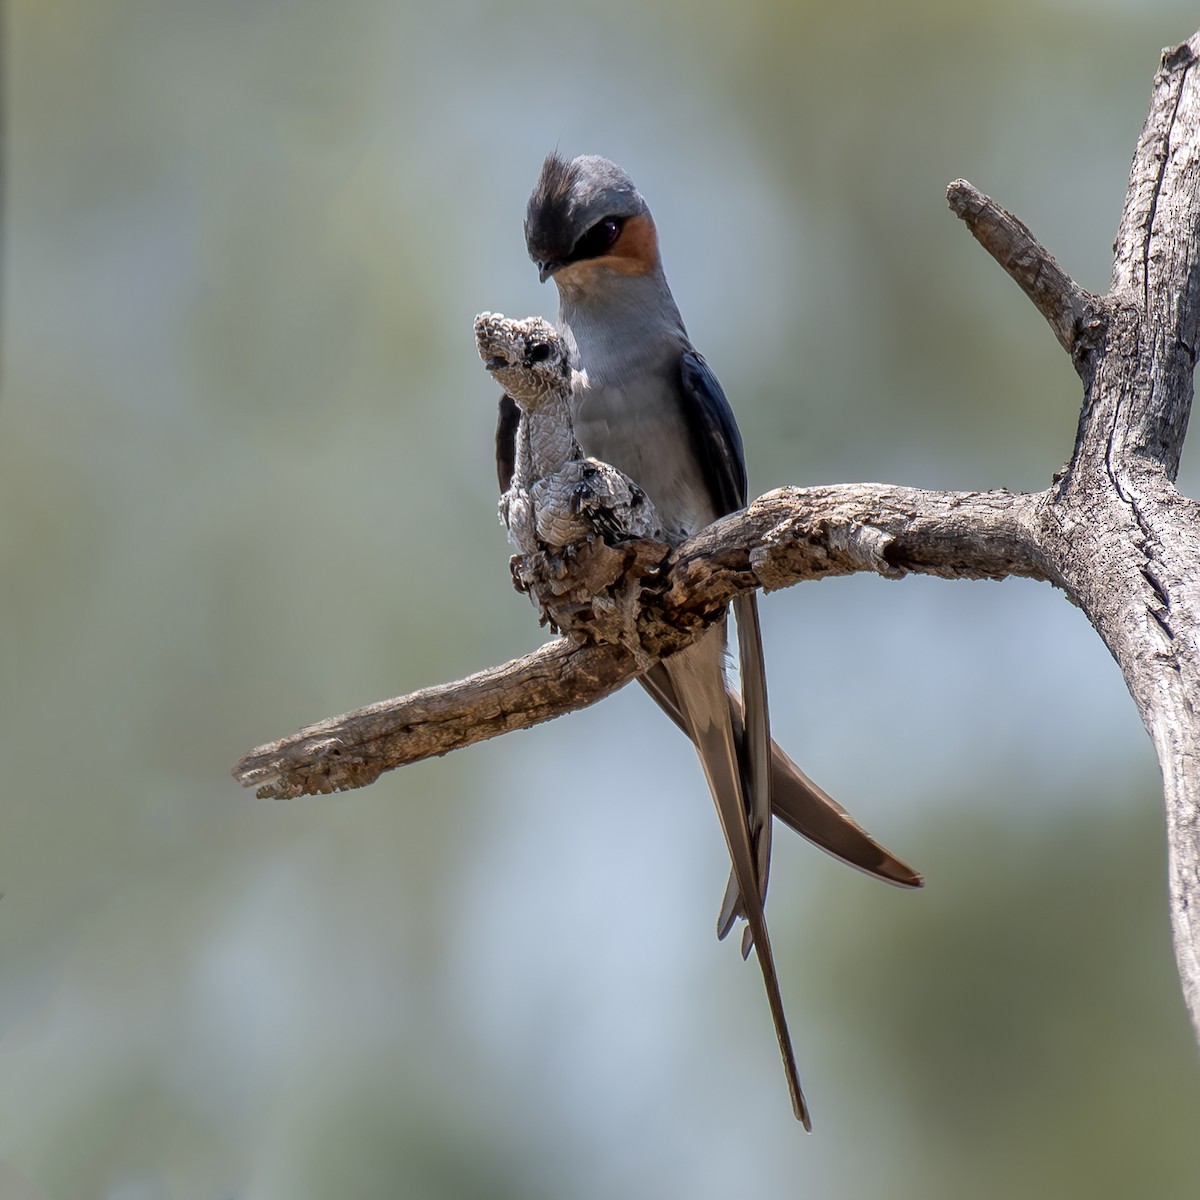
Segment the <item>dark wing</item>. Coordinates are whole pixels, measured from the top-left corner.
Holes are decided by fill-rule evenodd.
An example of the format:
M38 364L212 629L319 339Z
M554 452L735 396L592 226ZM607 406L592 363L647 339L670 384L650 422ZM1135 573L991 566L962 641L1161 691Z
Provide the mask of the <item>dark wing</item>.
M501 494L509 490L515 470L516 437L520 414L520 408L510 396L503 394L499 400L498 415L495 437L497 476Z
M701 463L709 489L721 516L742 508L748 503L746 473L742 441L731 408L717 379L700 354L690 349L681 354L680 377L686 424L692 432L697 460Z
M745 823L754 851L759 890L758 905L766 897L771 843L771 742L762 641L755 594L735 600L744 707L744 734L736 749L744 783ZM690 349L681 356L681 380L687 425L693 433L695 452L704 472L709 491L721 515L746 507L748 490L742 443L730 406L716 378L698 353ZM719 936L725 936L739 910L749 918L753 916L749 907L736 901L743 882L735 869L719 921ZM743 955L749 954L750 940L743 940Z

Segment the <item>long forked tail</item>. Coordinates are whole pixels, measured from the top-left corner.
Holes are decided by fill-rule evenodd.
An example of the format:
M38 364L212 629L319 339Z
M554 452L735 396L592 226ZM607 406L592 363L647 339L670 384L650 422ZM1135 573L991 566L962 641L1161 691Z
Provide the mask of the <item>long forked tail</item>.
M762 973L796 1117L810 1131L811 1122L798 1074L763 909L758 863L750 825L749 808L746 801L746 773L740 760L725 684L723 664L724 628L718 626L689 648L664 661L670 683L697 751L718 812Z
M848 865L891 885L906 888L918 888L924 885L923 876L876 840L840 805L802 771L774 741L771 746L771 801L773 815L821 849ZM689 733L671 678L661 662L639 677L639 681L655 701L679 728ZM742 737L742 706L739 698L729 693L736 740Z

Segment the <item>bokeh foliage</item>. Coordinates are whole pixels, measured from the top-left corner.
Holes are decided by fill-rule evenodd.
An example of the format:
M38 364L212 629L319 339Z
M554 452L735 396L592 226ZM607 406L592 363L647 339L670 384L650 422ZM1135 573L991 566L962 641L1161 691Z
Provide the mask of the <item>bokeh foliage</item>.
M1046 587L855 579L796 589L765 602L776 725L802 762L931 880L918 897L876 886L781 836L769 910L817 1133L806 1139L793 1124L756 970L711 936L725 871L720 837L689 749L633 690L589 712L386 778L366 792L281 805L238 793L226 771L248 745L336 711L501 661L539 638L530 608L510 591L490 461L493 396L470 346L475 311L551 312L520 244L524 197L546 149L605 152L626 164L654 206L677 299L740 413L754 485L879 478L932 486L1040 488L1069 452L1079 399L1072 369L1031 308L945 211L943 185L961 174L1014 208L1085 285L1099 289L1159 48L1191 34L1196 14L1182 2L853 3L379 3L15 0L7 13L8 178L0 445L0 1050L0 1189L5 1197L256 1200L591 1196L1195 1197L1200 1187L1191 1134L1200 1118L1200 1069L1172 971L1155 764L1118 674L1080 615Z

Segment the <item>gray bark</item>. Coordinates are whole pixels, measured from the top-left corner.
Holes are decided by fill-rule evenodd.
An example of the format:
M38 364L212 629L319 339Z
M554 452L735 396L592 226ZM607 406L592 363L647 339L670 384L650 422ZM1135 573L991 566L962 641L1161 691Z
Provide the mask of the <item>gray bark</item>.
M287 797L365 785L387 769L533 724L595 702L695 637L741 592L865 570L895 578L914 571L949 578L1032 577L1058 586L1085 613L1121 669L1162 767L1169 847L1170 891L1177 961L1193 1025L1200 1038L1200 518L1200 505L1176 491L1175 482L1191 404L1200 315L1200 35L1164 52L1145 126L1135 151L1107 295L1095 296L1073 282L1022 223L962 180L949 185L949 205L1043 314L1080 375L1084 401L1072 458L1045 491L1033 494L936 492L874 484L779 489L696 535L672 553L654 542L582 554L577 560L523 560L513 573L525 587L548 578L571 602L547 614L568 635L503 667L323 722L247 754L234 769L235 778L264 796ZM560 586L564 575L584 581L574 592Z

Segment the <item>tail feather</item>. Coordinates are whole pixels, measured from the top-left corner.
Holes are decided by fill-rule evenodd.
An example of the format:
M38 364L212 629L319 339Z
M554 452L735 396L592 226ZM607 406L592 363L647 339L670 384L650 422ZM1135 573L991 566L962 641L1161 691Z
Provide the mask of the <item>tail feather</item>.
M811 1122L799 1079L764 914L757 853L751 831L750 807L747 803L746 777L733 724L724 673L724 629L718 626L692 646L664 661L685 727L694 742L718 812L748 924L755 945L782 1056L795 1116L811 1131Z
M775 742L771 745L771 802L773 815L810 842L844 863L892 885L907 888L918 888L924 885L923 876L876 840L839 804L805 774ZM658 663L638 679L655 701L679 728L688 732L671 679L663 664ZM735 738L742 738L742 709L740 699L730 693Z
M756 850L760 896L765 903L769 876L772 828L771 815L771 742L764 656L756 593L735 598L733 609L736 620L745 718L743 736L736 748L744 773L751 838ZM731 713L727 719L732 723Z

